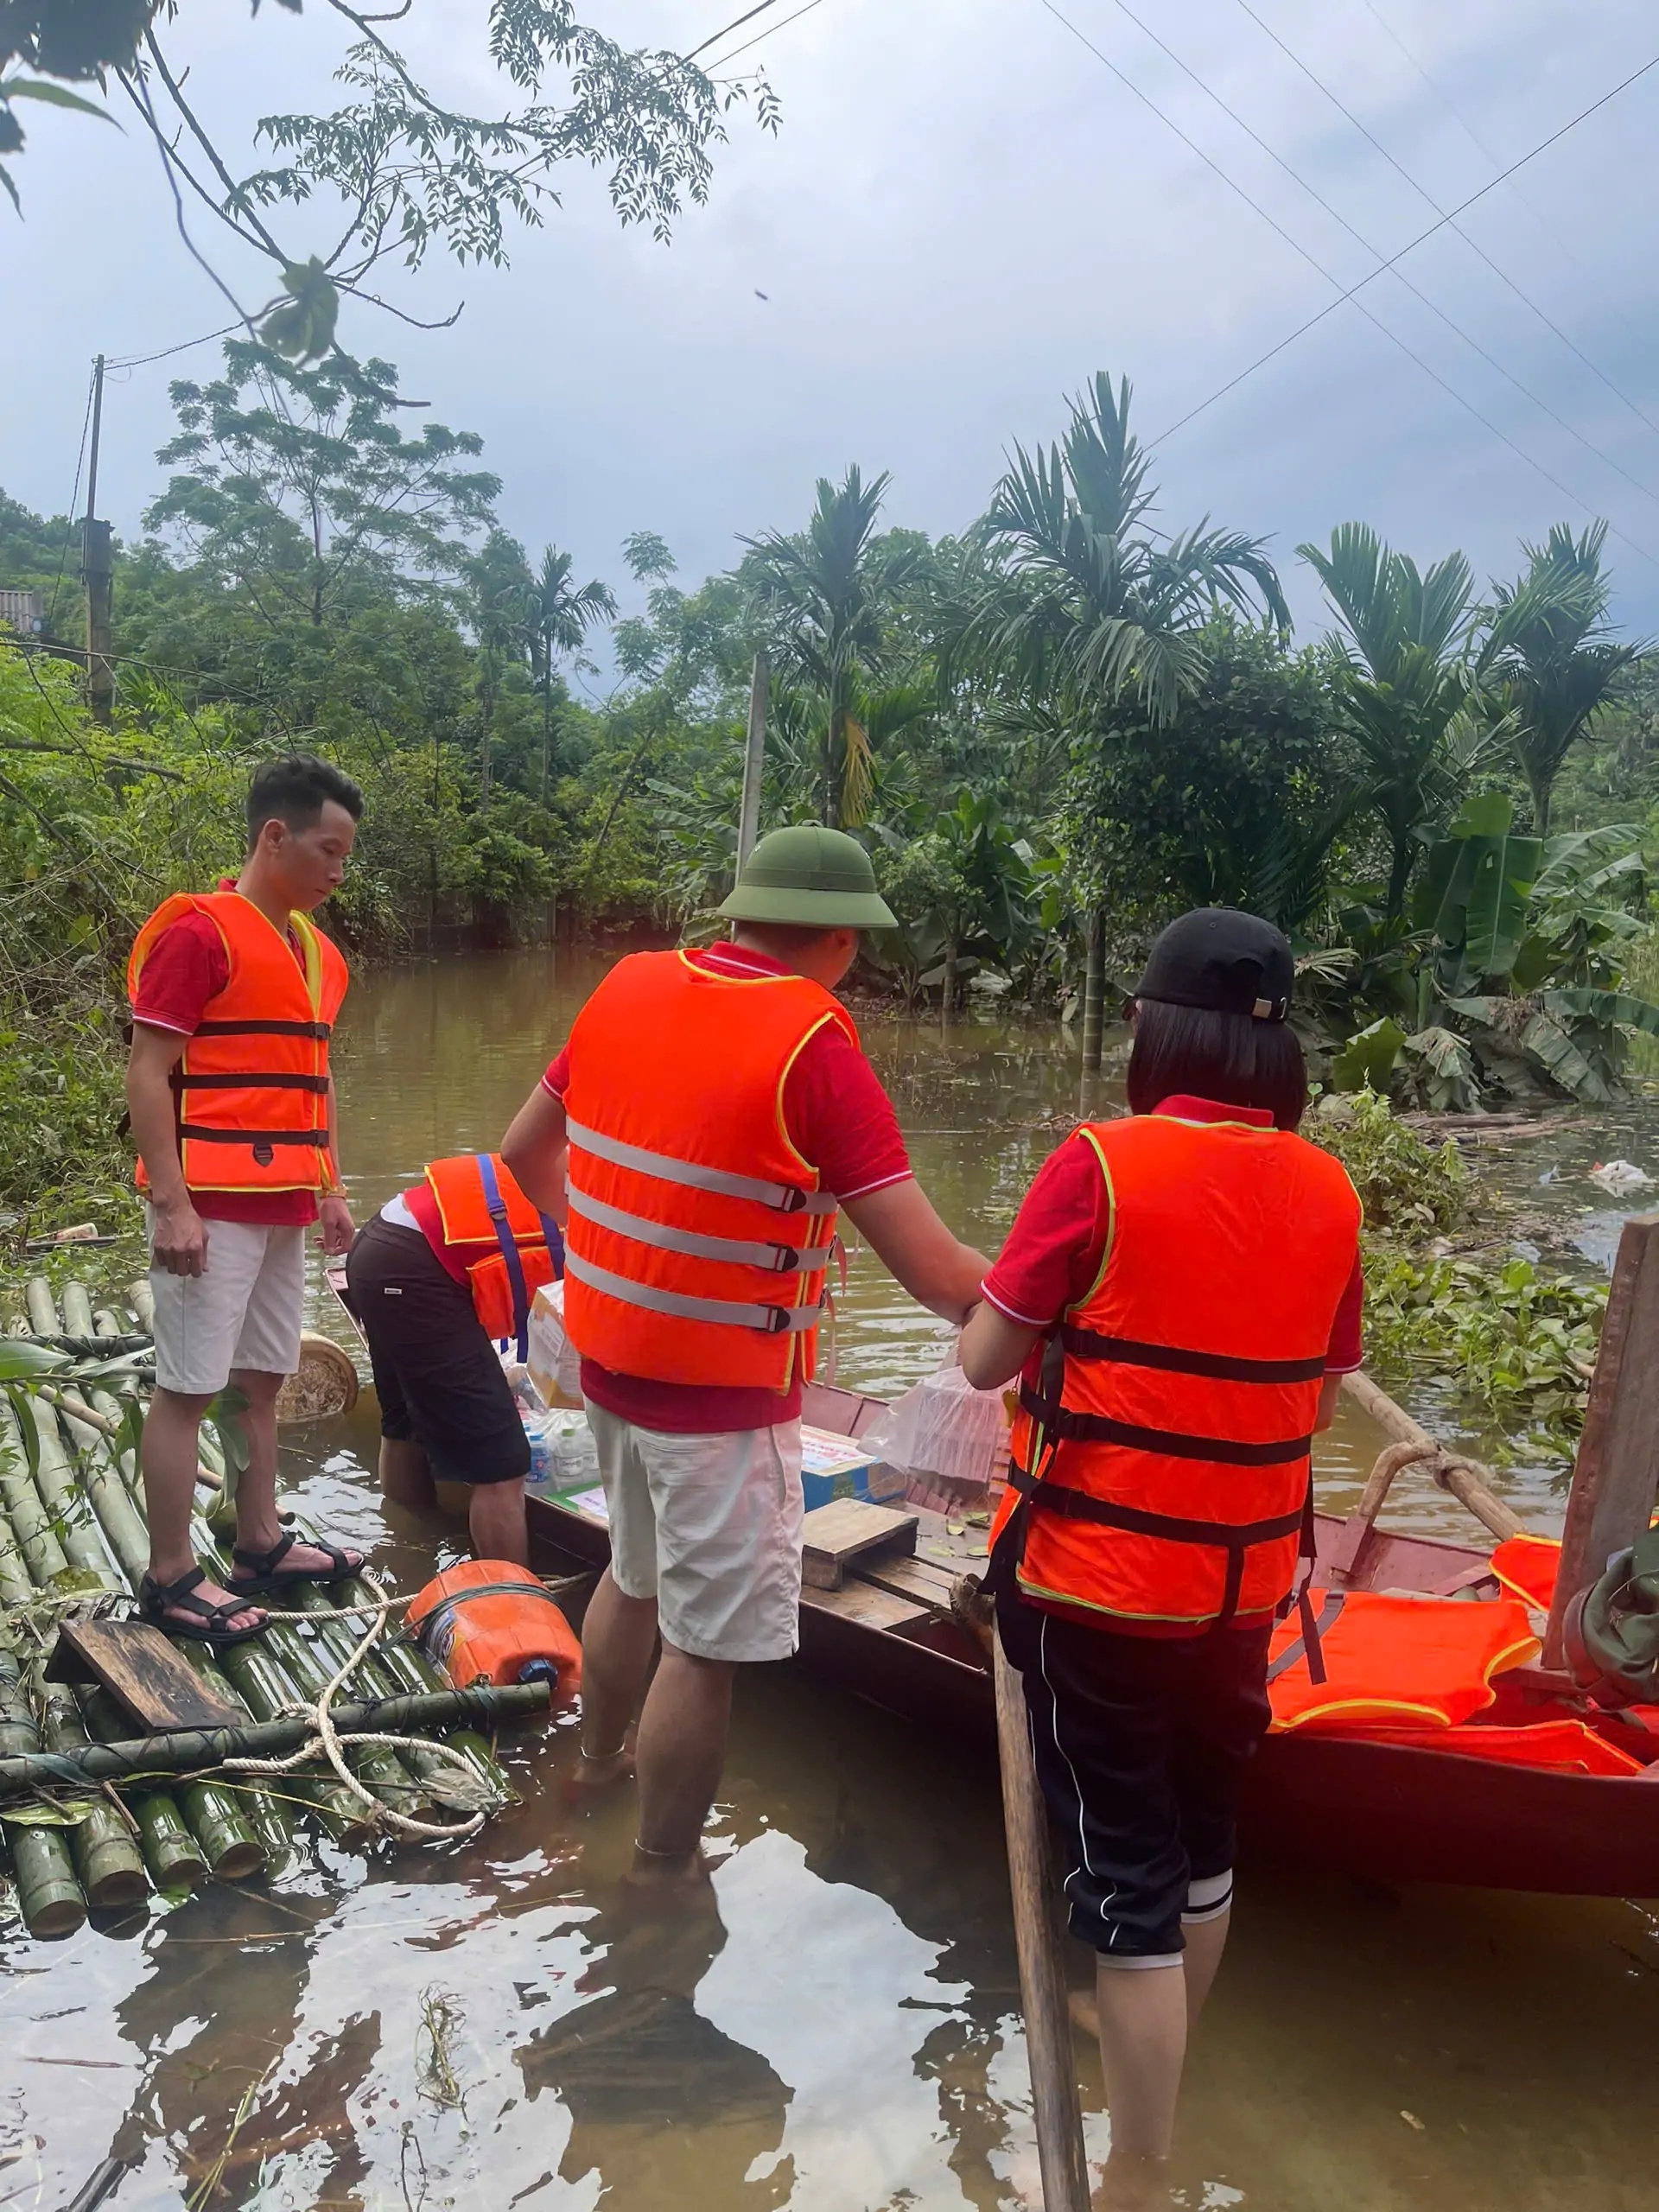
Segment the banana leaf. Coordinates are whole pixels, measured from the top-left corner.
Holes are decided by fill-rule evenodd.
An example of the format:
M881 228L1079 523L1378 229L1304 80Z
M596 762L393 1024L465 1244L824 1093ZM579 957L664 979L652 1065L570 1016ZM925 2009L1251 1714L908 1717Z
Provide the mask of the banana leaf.
M1384 1016L1356 1034L1332 1058L1332 1078L1338 1091L1350 1092L1369 1088L1379 1097L1386 1097L1395 1061L1407 1033L1391 1017Z
M1625 1027L1659 1037L1659 1007L1623 991L1586 986L1560 988L1545 993L1541 1002L1544 1010L1553 1015L1591 1020L1603 1025Z
M1580 1045L1552 1012L1541 1009L1529 1020L1519 1039L1524 1052L1537 1060L1551 1077L1573 1096L1589 1103L1611 1103L1616 1095L1613 1086L1582 1051Z

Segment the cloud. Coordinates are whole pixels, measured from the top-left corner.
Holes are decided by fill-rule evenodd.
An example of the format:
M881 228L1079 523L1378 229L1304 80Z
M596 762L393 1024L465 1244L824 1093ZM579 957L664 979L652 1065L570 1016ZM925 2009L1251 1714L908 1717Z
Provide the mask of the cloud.
M890 518L936 531L963 529L982 507L1008 442L1055 433L1065 399L1096 366L1132 374L1143 435L1174 422L1334 296L1333 287L1268 221L1268 216L1345 286L1431 222L1431 207L1232 0L1128 0L1167 44L1361 235L1350 236L1110 0L1055 1L1171 120L1155 116L1036 0L827 0L735 63L763 62L785 107L776 142L734 112L708 208L689 212L671 249L618 228L600 181L578 174L505 274L433 265L410 289L430 309L467 300L457 329L428 337L353 308L346 342L391 354L436 418L481 431L516 535L570 546L582 573L620 576L625 532L660 530L691 579L734 558L737 534L803 518L816 476L858 462L893 472ZM1659 504L1580 444L1389 276L1361 295L1386 331L1346 304L1160 449L1164 520L1216 519L1272 534L1305 622L1320 616L1294 544L1360 514L1425 560L1461 543L1482 575L1515 566L1517 541L1591 510L1610 515L1623 618L1659 629ZM1469 233L1644 413L1634 411L1450 232L1405 264L1414 282L1525 386L1641 483L1659 488L1655 310L1636 276L1651 259L1654 210L1625 181L1643 173L1659 92L1659 70L1468 213ZM1649 58L1652 20L1637 0L1564 15L1543 0L1249 0L1441 207L1452 206ZM162 346L220 320L216 296L181 250L152 159L140 142L53 116L35 128L22 174L29 220L9 238L1 309L11 331L0 483L33 505L61 509L68 495L89 354ZM198 99L219 110L320 104L337 45L321 13L191 19L180 24ZM166 363L111 392L104 471L109 510L129 531L158 476L149 455L167 431ZM417 0L408 48L456 96L487 100L474 0ZM626 10L626 35L687 48L722 20L716 0L652 0ZM1173 122L1261 207L1258 213L1175 135Z

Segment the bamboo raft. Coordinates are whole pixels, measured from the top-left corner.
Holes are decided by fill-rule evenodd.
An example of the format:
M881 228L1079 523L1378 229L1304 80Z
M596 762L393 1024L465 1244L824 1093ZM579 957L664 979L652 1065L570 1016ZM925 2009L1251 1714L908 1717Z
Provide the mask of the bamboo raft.
M125 1916L212 1880L245 1882L283 1872L315 1835L360 1853L387 1834L465 1834L515 1798L489 1739L495 1725L546 1709L547 1685L455 1691L416 1643L388 1634L368 1644L367 1630L396 1608L365 1579L286 1590L264 1637L213 1655L200 1643L168 1638L206 1691L238 1717L236 1726L143 1737L109 1689L48 1679L47 1664L62 1624L129 1613L149 1556L137 1454L152 1370L149 1285L133 1284L124 1305L95 1306L86 1284L71 1281L58 1299L41 1276L26 1284L25 1314L0 1344L0 1856L29 1934L39 1940L72 1935L92 1916ZM194 1544L210 1573L226 1573L235 1477L212 1425L203 1424ZM332 1730L351 1782L309 1751Z

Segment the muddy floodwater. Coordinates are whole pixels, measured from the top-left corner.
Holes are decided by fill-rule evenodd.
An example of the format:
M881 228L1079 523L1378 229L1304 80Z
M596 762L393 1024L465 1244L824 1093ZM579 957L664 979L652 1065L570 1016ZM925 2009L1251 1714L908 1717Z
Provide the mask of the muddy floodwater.
M119 2212L236 2207L641 2212L935 2212L1039 2202L995 1770L979 1750L915 1731L780 1667L751 1669L740 1686L732 1755L709 1834L718 1912L664 1924L632 1913L620 1885L633 1831L626 1796L577 1814L559 1793L575 1745L567 1726L509 1755L524 1803L473 1844L340 1857L325 1844L269 1885L209 1888L182 1904L52 1946L0 1933L0 2205L63 2212L103 2158L131 2162L110 2203ZM1192 2053L1172 2203L1276 2212L1647 2212L1656 2201L1653 2113L1659 2038L1659 1910L1637 1903L1362 1887L1334 1872L1261 1866L1243 1876L1233 1945ZM598 965L544 953L461 958L359 982L339 1053L346 1171L360 1219L440 1154L493 1144L556 1046ZM984 1019L955 1027L871 1021L866 1039L895 1096L925 1185L953 1225L995 1250L1027 1180L1079 1105L1077 1060L1058 1037ZM409 1589L456 1549L455 1531L383 1510L372 1480L375 1413L367 1392L356 1414L288 1452L286 1477L312 1516ZM1659 1120L1643 1110L1509 1151L1495 1170L1594 1263L1618 1227L1584 1170L1611 1153L1659 1165ZM939 1362L946 1334L857 1255L838 1326L841 1381L892 1392ZM1321 1494L1343 1504L1357 1491L1377 1440L1346 1423L1320 1445ZM1561 1497L1548 1470L1517 1466L1505 1478L1516 1504L1541 1527L1559 1525ZM1438 1534L1462 1527L1450 1499L1402 1481L1391 1518ZM1092 2153L1107 2143L1096 2061L1081 2052ZM1444 1428L1455 1414L1429 1391L1414 1409Z

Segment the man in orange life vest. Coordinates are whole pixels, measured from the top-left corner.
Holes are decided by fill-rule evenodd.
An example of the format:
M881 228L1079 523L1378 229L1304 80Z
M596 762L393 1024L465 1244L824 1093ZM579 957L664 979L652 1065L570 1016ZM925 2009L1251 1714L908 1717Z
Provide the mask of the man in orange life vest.
M1241 1770L1268 1725L1268 1645L1311 1526L1310 1439L1330 1421L1340 1374L1360 1364L1359 1201L1339 1163L1294 1133L1307 1103L1302 1052L1287 1021L1294 963L1281 934L1255 917L1219 908L1185 915L1157 939L1139 988L1127 1084L1130 1117L1080 1128L1041 1169L962 1337L961 1363L970 1382L994 1389L1024 1370L1009 1487L994 1532L991 1573L1004 1649L1024 1678L1039 1781L1066 1847L1071 1927L1096 1949L1098 2027L1112 2128L1109 2202L1160 2202L1186 2039L1219 1961L1231 1904L1235 1802Z
M892 1108L834 991L856 958L861 930L892 925L864 849L843 833L804 825L773 832L758 844L722 912L736 923L731 941L703 951L634 954L614 967L577 1017L567 1044L508 1132L502 1152L533 1203L552 1211L568 1196L565 1320L576 1349L607 1501L613 1555L585 1618L582 1778L596 1785L619 1775L660 1629L663 1653L639 1719L639 1876L691 1874L723 1761L735 1666L786 1656L797 1643L803 1509L799 1414L840 1208L914 1297L954 1322L976 1297L982 1262L944 1227L913 1179Z
M239 874L209 893L169 897L139 931L128 968L134 1023L126 1089L141 1187L148 1197L157 1382L141 1453L152 1552L141 1593L143 1614L176 1635L221 1646L262 1632L267 1617L249 1598L296 1580L334 1580L362 1566L361 1554L297 1541L280 1527L276 1510L276 1398L283 1377L299 1364L306 1226L320 1219L325 1250L346 1251L353 1229L339 1184L335 1105L327 1044L349 979L344 957L307 918L340 887L363 807L358 786L327 763L299 754L267 763L254 774L247 802L248 854ZM192 1555L189 1531L200 1417L227 1382L245 1395L249 1461L238 1485L236 1548L230 1588L208 1581Z
M524 1360L530 1302L537 1288L563 1271L563 1239L556 1221L531 1206L499 1155L468 1154L430 1163L423 1182L391 1200L356 1238L347 1264L348 1283L367 1338L381 1416L380 1479L385 1495L405 1505L430 1506L435 1481L467 1486L469 1531L477 1558L529 1562L524 1484L531 1462L528 1438L494 1345L512 1340Z

